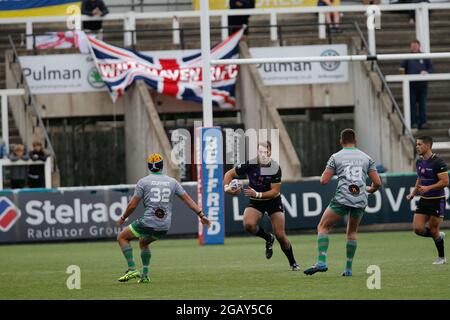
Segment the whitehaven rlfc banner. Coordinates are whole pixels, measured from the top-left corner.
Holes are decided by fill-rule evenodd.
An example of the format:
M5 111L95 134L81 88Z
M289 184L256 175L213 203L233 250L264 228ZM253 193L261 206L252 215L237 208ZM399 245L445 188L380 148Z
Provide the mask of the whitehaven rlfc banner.
M99 40L88 37L94 59L100 75L108 88L114 102L137 80L142 80L150 87L162 94L174 97L181 100L192 101L202 103L202 63L200 51L194 54L177 58L166 57L163 59L141 53L130 49L126 49L111 45ZM236 82L238 74L238 68L237 65L211 66L212 84L212 99L214 104L223 108L233 108L236 103L234 95ZM238 58L239 50L239 42L243 33L242 29L211 49L211 59L229 59Z

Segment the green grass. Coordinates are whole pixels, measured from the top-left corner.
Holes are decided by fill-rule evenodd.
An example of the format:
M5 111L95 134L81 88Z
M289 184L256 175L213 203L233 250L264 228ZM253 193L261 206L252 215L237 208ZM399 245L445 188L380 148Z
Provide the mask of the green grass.
M344 278L340 276L345 260L345 235L333 233L330 238L329 272L306 277L302 272L289 271L287 260L277 244L274 248L274 254L271 260L266 260L264 254L264 243L260 238L251 237L227 238L224 246L199 246L196 239L161 240L152 245L151 284L139 284L134 280L128 283L120 283L116 280L126 270L126 264L117 244L113 242L70 243L27 245L0 245L0 299L206 299L450 299L450 265L435 266L431 264L436 257L436 250L431 239L417 237L411 232L387 232L383 233L364 233L359 235L358 246L354 263L354 277ZM290 236L297 260L303 269L313 264L316 258L316 235ZM66 286L67 277L66 270L69 265L78 265L81 269L81 290L68 290ZM368 265L378 265L381 269L381 290L367 290L366 281L369 276L366 272ZM136 262L140 268L140 257L136 241L133 245Z

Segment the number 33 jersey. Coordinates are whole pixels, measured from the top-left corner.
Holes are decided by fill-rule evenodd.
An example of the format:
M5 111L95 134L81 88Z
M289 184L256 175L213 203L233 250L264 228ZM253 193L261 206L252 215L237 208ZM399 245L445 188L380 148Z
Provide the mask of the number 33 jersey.
M368 155L356 148L344 148L331 156L327 163L326 168L332 170L338 178L338 184L335 195L334 200L343 205L358 208L366 208L368 201L368 196L366 190L365 191L368 173L372 171L376 171L375 163Z
M174 195L180 196L185 193L185 191L179 182L175 179L166 175L152 173L147 176L139 180L137 184L136 184L134 196L135 196L143 200L144 208L144 213L140 221L147 227L153 228L156 230L167 230L170 228L172 215L172 206Z

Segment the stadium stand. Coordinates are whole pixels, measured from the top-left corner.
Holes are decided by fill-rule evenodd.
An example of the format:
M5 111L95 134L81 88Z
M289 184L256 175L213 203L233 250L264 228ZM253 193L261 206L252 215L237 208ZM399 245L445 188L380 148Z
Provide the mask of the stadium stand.
M270 21L267 15L251 16L248 46L255 47L278 45L282 46L336 43L360 43L360 39L354 23L358 23L365 35L366 18L364 13L345 13L342 20L343 34L329 34L326 39L319 39L317 35L317 14L294 14L278 15L278 40L275 44L270 38ZM199 22L197 18L180 18L180 45L173 44L171 19L136 20L136 42L133 47L140 50L191 49L200 47L200 39ZM415 30L408 22L406 15L402 12L387 12L382 14L382 32L377 32L377 53L405 52L410 40L415 39ZM429 83L428 118L432 129L421 130L418 134L431 134L439 141L449 141L450 120L442 117L450 112L450 93L446 88L449 83L437 81ZM191 123L193 119L202 109L199 105L184 103L183 108L179 108L176 102L151 92L150 95L153 100L155 109L159 114L164 126L177 123L175 118L181 118ZM432 51L450 51L450 44L445 36L450 24L450 10L432 11L432 19L430 19L430 35ZM104 41L118 45L123 45L123 21L110 20L104 22ZM2 29L12 35L19 50L19 54L25 54L25 37L23 33L24 25L2 25ZM291 113L283 114L279 107L274 106L282 120L302 162L302 151L293 137L295 133L290 126L289 119L297 119ZM35 23L33 26L34 34L60 30L65 26L61 23ZM220 18L214 16L211 20L211 43L218 43L221 39ZM384 75L397 74L399 61L379 63ZM342 125L353 122L353 111L342 108L343 115L327 115L333 119L340 118L344 120ZM434 61L435 73L450 72L448 60ZM401 83L389 83L397 103L401 107ZM217 121L225 123L235 122L236 115L224 112L222 118L218 115ZM5 62L0 63L0 87L5 88ZM10 45L4 36L0 40L0 54L4 55ZM318 168L308 169L307 165L302 165L303 175L313 175L318 173ZM445 161L450 162L450 148L439 150ZM401 134L402 129L398 128L396 135ZM323 158L313 162L322 163ZM319 104L310 107L324 107ZM115 12L121 11L118 7ZM297 117L303 118L300 113ZM179 114L180 109L184 115ZM324 150L324 155L329 152Z

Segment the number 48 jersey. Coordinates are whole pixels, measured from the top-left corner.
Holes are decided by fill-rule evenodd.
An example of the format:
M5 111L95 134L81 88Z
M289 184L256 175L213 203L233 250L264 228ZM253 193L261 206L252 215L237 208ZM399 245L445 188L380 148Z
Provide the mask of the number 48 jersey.
M343 205L344 205L356 208L366 208L368 201L367 191L365 190L368 173L372 171L376 171L375 163L368 155L356 148L343 148L342 150L332 155L328 161L326 168L332 170L338 178L338 184L335 195L334 200Z
M136 184L134 196L135 196L143 200L144 208L144 214L140 220L143 225L158 230L167 230L170 228L172 215L172 206L174 195L181 196L185 191L178 181L173 178L163 174L156 174L152 173L147 176L139 180L137 184Z

